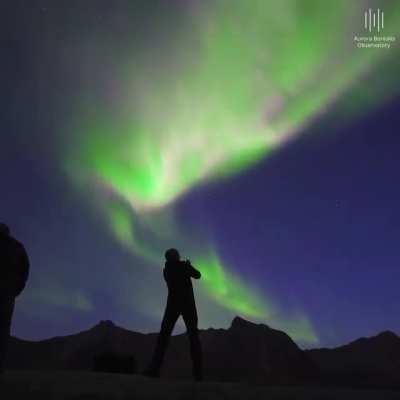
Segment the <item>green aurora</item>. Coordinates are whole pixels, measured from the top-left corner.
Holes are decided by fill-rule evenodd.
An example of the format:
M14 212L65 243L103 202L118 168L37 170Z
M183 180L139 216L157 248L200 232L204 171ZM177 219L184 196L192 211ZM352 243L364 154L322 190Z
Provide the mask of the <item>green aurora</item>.
M72 181L82 190L89 185L95 188L98 195L93 199L120 243L151 266L160 265L163 249L170 243L179 243L203 274L199 295L205 296L227 310L285 329L294 339L309 344L318 342L317 336L306 316L299 312L284 316L279 310L279 302L260 293L248 282L237 276L218 256L218 252L209 237L196 237L189 227L181 227L174 214L175 202L196 186L208 181L229 177L256 163L298 134L302 134L313 120L334 108L343 118L385 100L385 91L370 84L369 77L384 67L397 52L378 49L357 49L353 42L354 33L362 30L363 12L367 2L305 0L253 1L232 0L207 2L190 14L190 30L172 39L173 50L165 65L149 64L149 59L137 60L138 55L125 54L119 68L112 72L123 94L123 108L116 110L97 99L89 99L90 107L82 100L79 125L75 130L72 149L65 158L65 168ZM397 8L387 11L387 33L400 25L400 13ZM350 110L344 106L349 96L360 97L362 92L362 100L357 109ZM388 89L395 78L392 70L385 81ZM150 55L157 59L157 46Z

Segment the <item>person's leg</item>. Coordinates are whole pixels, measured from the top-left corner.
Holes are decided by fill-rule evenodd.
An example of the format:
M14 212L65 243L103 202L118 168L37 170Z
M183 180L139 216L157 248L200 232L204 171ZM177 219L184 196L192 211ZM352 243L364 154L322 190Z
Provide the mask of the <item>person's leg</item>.
M169 340L170 337L176 322L180 314L178 308L174 307L170 305L167 305L161 326L161 329L157 339L157 341L152 360L150 366L146 371L146 375L153 376L159 376L160 371L161 367Z
M196 310L195 306L183 311L182 315L187 329L188 338L189 336L191 354L193 369L193 377L199 381L203 379L202 358L202 354L201 343L199 338L198 329L198 319Z
M4 364L7 346L9 340L11 324L13 311L14 309L15 299L10 297L2 298L0 296L0 373L2 373L4 369Z

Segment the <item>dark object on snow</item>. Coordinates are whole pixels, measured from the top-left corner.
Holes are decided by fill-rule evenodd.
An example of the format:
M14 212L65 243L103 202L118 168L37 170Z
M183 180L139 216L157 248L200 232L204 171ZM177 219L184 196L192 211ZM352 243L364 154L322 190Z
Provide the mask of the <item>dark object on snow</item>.
M113 353L103 353L94 356L93 361L93 370L96 372L119 373L127 374L131 374L135 373L136 368L136 364L135 359L132 355L121 355Z

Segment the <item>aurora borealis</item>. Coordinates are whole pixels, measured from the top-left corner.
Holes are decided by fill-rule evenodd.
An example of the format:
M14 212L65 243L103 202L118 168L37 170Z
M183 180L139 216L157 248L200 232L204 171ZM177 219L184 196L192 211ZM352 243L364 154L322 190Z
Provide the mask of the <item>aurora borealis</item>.
M108 253L123 252L123 272L99 273L99 281L108 282L107 276L112 277L115 298L107 300L127 309L120 322L129 326L128 313L145 315L157 327L163 308L160 277L163 251L174 245L199 268L204 278L195 290L200 307L200 327L223 326L236 314L285 330L299 343L312 346L325 341L316 316L300 303L286 304L287 293L270 283L268 273L248 272L253 269L226 255L229 244L220 242L221 229L213 229L213 219L218 220L211 201L206 210L189 212L189 217L183 217L194 197L230 185L249 171L268 170L268 160L311 132L322 137L331 125L345 125L366 115L396 98L399 82L396 71L399 49L357 49L352 38L362 30L364 9L379 3L386 11L386 33L399 35L400 11L394 2L348 1L326 2L317 0L253 1L218 1L162 2L120 2L114 7L102 3L85 7L63 5L58 12L49 5L39 7L41 14L54 12L54 21L63 20L63 13L67 13L65 27L53 38L49 33L56 23L43 24L46 37L42 51L50 61L54 45L60 60L55 67L64 73L70 88L56 94L55 117L49 124L56 133L50 141L39 140L37 146L69 192L82 204L82 211L95 220L97 228L110 237L106 247L113 249ZM70 307L72 312L101 314L101 306L94 301L98 288L89 271L83 272L79 285L70 290L71 282L66 270L36 282L26 298L33 302ZM71 22L80 13L101 15L94 24L84 28L84 17L77 19L79 35L74 36ZM256 212L249 207L241 210L236 217L237 228L249 218ZM261 189L268 195L270 188L260 180L257 191L241 193L247 199L259 195ZM76 248L96 250L96 244L84 244L87 239L80 236ZM100 257L97 261L106 271L114 262ZM38 104L47 103L46 89L41 88ZM252 238L263 248L263 236ZM27 299L24 313L31 313ZM227 210L232 198L226 195ZM48 313L39 318L48 319Z

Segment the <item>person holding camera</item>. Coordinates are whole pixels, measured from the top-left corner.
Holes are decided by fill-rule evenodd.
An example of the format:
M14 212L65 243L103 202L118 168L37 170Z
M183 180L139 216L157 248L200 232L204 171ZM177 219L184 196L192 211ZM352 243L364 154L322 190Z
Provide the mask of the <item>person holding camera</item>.
M167 303L165 311L152 360L149 368L144 374L151 377L159 377L161 367L168 342L177 320L181 315L185 323L190 342L190 346L193 369L193 376L195 380L201 381L203 377L202 364L202 356L201 345L198 333L198 319L193 289L191 278L200 279L201 275L199 271L192 266L189 260L182 261L178 250L171 248L165 252L166 261L163 273L168 289L168 294Z

